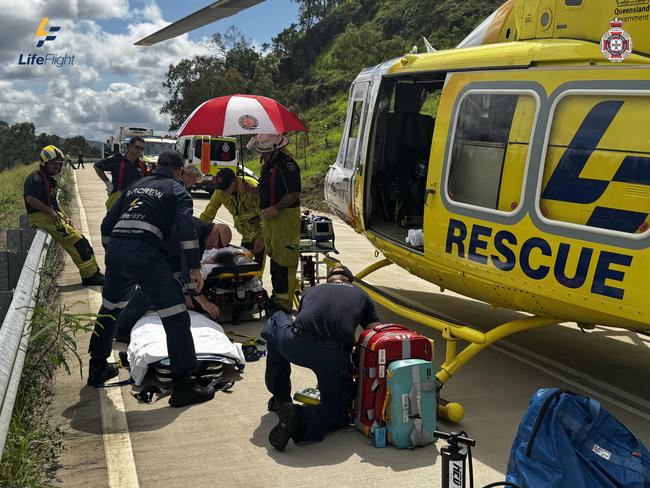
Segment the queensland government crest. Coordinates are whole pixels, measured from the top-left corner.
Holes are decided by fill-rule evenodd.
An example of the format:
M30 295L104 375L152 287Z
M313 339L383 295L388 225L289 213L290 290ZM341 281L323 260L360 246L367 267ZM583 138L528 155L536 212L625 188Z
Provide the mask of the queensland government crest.
M610 21L610 29L603 34L601 40L601 50L606 59L612 62L622 62L632 51L632 40L630 35L622 29L623 22L616 17L614 20Z

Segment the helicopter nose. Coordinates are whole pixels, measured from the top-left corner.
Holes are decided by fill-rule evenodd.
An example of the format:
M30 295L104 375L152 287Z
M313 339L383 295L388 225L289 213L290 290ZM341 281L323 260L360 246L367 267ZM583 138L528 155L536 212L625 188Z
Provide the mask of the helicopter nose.
M335 214L347 222L353 220L351 205L351 182L350 175L346 173L343 169L336 165L331 165L326 173L324 194L326 203Z

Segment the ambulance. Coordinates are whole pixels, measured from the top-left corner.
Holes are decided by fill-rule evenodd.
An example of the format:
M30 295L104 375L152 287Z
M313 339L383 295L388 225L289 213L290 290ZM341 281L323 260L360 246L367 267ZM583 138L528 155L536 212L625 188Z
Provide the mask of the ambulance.
M238 151L236 139L231 137L194 135L192 136L181 136L176 143L176 148L183 156L185 164L196 164L203 174L203 179L190 190L203 190L211 194L216 190L216 173L221 169L227 167L237 172ZM244 168L244 175L257 179L255 174L249 168Z

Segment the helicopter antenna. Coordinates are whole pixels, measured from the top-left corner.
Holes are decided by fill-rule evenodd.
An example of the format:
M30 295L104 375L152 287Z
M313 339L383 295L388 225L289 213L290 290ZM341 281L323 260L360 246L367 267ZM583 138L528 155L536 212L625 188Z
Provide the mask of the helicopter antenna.
M436 50L430 43L425 36L424 38L423 36L424 45L425 43L426 50L428 53L436 51Z

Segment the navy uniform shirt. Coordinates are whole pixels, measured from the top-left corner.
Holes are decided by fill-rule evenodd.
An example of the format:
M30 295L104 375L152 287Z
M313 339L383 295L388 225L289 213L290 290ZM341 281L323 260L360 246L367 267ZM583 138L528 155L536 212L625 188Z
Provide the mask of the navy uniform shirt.
M110 172L113 186L112 193L123 190L135 181L139 180L144 174L144 162L139 158L133 162L129 161L125 156L119 154L115 154L96 163L98 167L104 171Z
M260 208L264 209L270 206L276 205L286 194L300 192L301 186L300 170L297 163L289 156L282 152L278 152L273 162L262 164L261 175L259 184L260 192ZM300 199L298 198L289 208L300 206Z
M38 170L31 173L25 180L23 196L31 196L39 200L49 207L59 211L60 209L56 194L56 190L57 184L54 178L45 174L42 170ZM25 201L26 213L31 214L39 211L31 206Z
M180 182L175 179L170 168L159 166L154 173L135 182L123 192L118 201L108 212L101 225L102 243L106 244L109 239L138 239L148 243L162 251L166 256L170 239L178 239L182 255L189 269L195 269L200 267L199 245L193 219L193 203L192 198ZM172 231L174 227L178 237L172 237Z
M374 322L380 322L374 303L365 291L349 283L337 282L333 283L324 283L306 290L302 298L297 316L294 322L295 327L320 339L333 341L345 344L353 344L355 340L355 332L358 325L365 327Z

